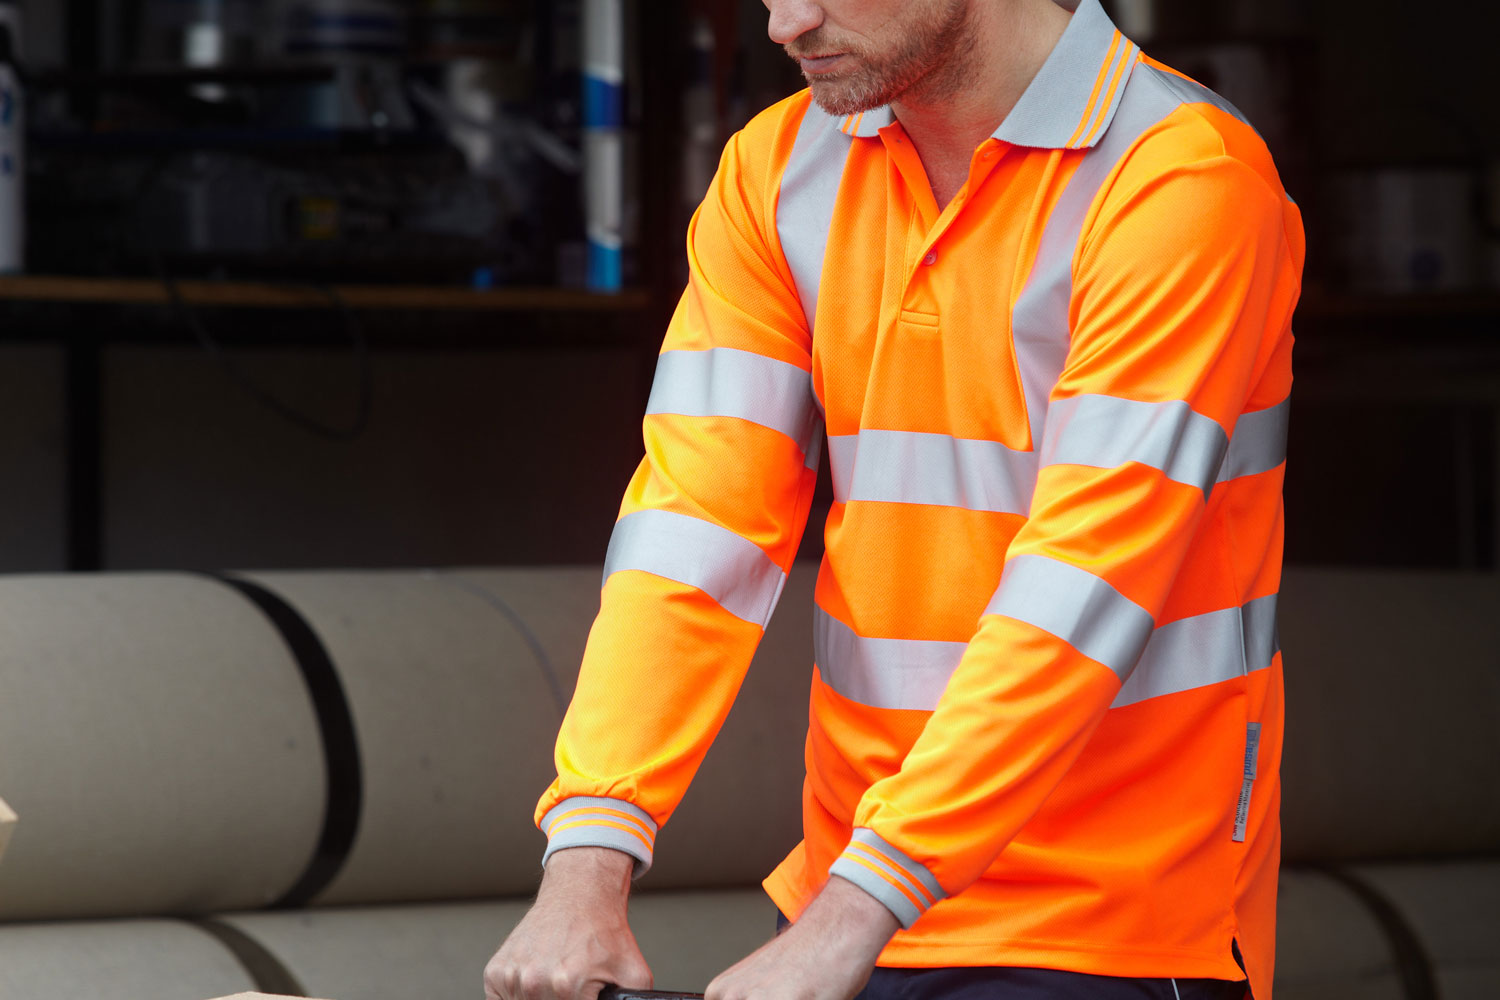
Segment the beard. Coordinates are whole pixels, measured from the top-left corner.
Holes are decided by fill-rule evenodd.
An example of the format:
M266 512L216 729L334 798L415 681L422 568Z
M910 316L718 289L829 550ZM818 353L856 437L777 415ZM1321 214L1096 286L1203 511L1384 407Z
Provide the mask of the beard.
M930 101L945 96L963 83L975 46L975 34L970 28L970 0L939 0L935 17L927 4L907 4L907 13L891 32L898 41L893 51L875 53L825 33L821 27L798 37L784 48L792 59L834 51L844 52L853 67L830 74L804 74L816 103L831 116L846 116L885 106L904 96Z

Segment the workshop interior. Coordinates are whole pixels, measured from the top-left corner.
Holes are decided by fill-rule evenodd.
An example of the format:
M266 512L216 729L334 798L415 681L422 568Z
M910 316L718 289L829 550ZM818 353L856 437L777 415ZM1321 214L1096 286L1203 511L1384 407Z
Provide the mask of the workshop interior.
M206 1000L246 991L341 1000L456 1000L481 996L482 967L533 898L544 845L532 809L553 775L553 741L577 674L620 497L641 455L641 426L661 338L687 278L685 232L730 136L760 110L804 86L796 66L767 38L765 6L748 0L0 0L0 859L0 999ZM1494 99L1495 5L1450 10L1393 0L1114 0L1103 5L1128 37L1237 105L1265 139L1308 226L1286 470L1286 567L1279 605L1287 710L1275 995L1282 1000L1494 1000L1500 993L1500 106ZM824 470L798 560L735 708L631 901L632 924L661 989L694 991L772 935L777 915L759 883L799 838L807 693L820 531L833 495Z

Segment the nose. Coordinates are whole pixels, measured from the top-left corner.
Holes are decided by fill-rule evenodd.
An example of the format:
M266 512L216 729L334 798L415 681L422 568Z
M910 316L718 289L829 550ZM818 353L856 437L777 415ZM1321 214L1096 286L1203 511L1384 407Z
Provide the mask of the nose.
M824 15L821 5L810 0L764 0L769 13L768 36L776 43L785 46L801 35L818 27L823 23Z

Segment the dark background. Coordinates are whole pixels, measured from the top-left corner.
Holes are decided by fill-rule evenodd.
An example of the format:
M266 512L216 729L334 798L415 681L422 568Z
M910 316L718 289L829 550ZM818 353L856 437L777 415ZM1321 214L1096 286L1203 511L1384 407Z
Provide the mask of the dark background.
M682 228L725 137L756 110L799 85L793 66L765 37L762 4L640 0L628 6L630 172L626 184L631 251L626 292L603 297L580 290L578 180L532 159L522 163L528 198L475 243L441 249L350 238L319 257L153 251L127 196L108 202L100 176L136 177L140 204L161 191L160 171L197 152L315 172L346 161L377 186L397 177L457 177L453 136L425 120L406 130L348 126L313 135L260 119L271 97L323 72L316 57L295 65L249 57L194 75L151 51L150 0L50 0L28 4L21 48L30 102L28 275L0 281L0 571L599 563L623 488L640 454L639 427L657 345L682 283ZM1308 224L1309 260L1298 338L1287 495L1289 563L1493 569L1500 554L1500 239L1500 108L1494 98L1496 7L1332 0L1207 3L1120 1L1107 5L1148 52L1204 80L1241 106L1266 136ZM410 3L414 24L456 9L490 33L466 46L433 35L386 59L407 79L440 79L452 60L495 64L510 113L577 145L576 3ZM188 279L221 281L218 300Z

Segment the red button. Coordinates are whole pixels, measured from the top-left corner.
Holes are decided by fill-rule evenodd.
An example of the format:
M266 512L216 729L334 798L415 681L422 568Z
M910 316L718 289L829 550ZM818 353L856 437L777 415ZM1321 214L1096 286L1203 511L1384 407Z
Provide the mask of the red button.
M936 250L931 250L924 256L922 263L926 266L931 266L935 264L937 260L937 254Z

